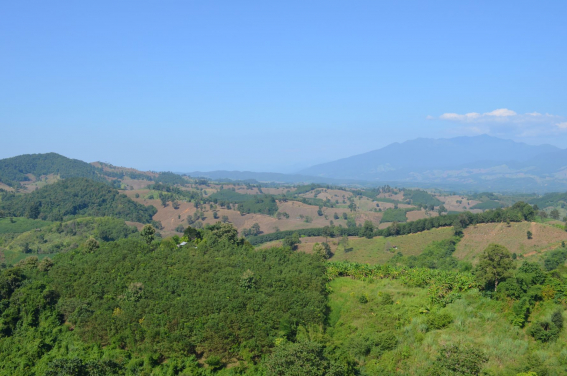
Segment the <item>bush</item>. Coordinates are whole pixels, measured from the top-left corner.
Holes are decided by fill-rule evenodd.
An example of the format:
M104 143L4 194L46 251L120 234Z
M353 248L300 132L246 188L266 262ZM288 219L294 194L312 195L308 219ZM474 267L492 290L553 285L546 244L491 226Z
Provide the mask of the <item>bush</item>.
M560 330L553 322L543 321L534 323L529 330L529 334L536 340L542 342L548 342L556 339L559 335Z
M324 346L315 342L306 341L297 343L290 342L286 342L276 347L274 351L267 360L265 364L267 376L301 375L308 376L343 375L344 371L341 372L340 366L332 364L324 355Z
M429 328L430 329L437 330L442 329L446 327L453 322L453 318L450 314L446 313L433 313L429 314L426 321Z
M488 362L488 357L481 350L471 347L456 345L451 345L447 346L444 346L437 358L437 363L434 370L436 371L429 373L433 375L442 375L447 373L442 371L449 371L449 374L454 375L479 375L481 371L483 363Z

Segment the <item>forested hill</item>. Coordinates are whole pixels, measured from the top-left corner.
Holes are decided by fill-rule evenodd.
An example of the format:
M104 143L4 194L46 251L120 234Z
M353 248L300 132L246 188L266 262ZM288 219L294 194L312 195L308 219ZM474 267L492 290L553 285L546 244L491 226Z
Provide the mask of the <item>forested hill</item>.
M44 175L54 174L58 175L62 178L79 177L89 178L93 180L103 181L105 179L97 173L97 169L88 163L75 159L71 159L56 153L47 153L45 154L28 154L0 160L0 182L13 186L19 182L31 180L27 174L31 174L37 177Z
M85 178L69 178L24 195L18 195L11 193L3 193L0 204L0 209L9 215L17 217L26 216L33 219L61 220L67 217L76 216L110 216L136 222L149 223L157 210L152 206L147 207L133 201L105 183L98 182Z

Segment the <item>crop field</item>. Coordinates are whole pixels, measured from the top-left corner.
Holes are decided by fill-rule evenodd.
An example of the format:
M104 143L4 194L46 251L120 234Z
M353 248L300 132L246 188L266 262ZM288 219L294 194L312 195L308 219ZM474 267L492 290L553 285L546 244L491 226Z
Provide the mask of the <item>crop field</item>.
M338 247L331 261L348 261L373 264L386 262L398 252L401 252L404 256L417 255L421 253L426 246L432 242L450 238L453 234L453 229L450 227L430 230L419 233L388 238L380 237L376 237L372 239L353 237L349 238L349 243L345 250L342 246ZM337 241L340 239L335 239L332 241ZM389 252L386 248L391 248ZM398 247L396 249L390 247Z
M467 200L467 198L463 196L455 195L436 195L435 197L444 203L445 208L449 211L465 211L465 210L473 212L481 212L481 210L472 210L469 208L481 202L479 201L471 200Z
M409 221L413 221L421 219L429 218L438 216L438 212L434 211L416 210L414 211L410 211L406 213L407 220Z
M567 232L552 226L544 224L532 222L519 222L508 225L504 223L492 224L480 224L475 226L471 226L464 230L464 236L457 246L454 256L460 259L474 262L476 259L490 243L496 243L505 246L510 252L527 257L552 249L560 245L561 241L567 241ZM527 231L531 231L534 236L531 240L527 239Z

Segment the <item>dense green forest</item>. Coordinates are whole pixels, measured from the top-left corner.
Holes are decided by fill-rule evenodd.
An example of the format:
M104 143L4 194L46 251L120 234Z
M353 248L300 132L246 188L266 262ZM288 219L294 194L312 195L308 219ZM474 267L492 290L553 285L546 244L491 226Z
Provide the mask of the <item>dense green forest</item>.
M16 186L18 182L30 180L27 174L31 174L38 178L45 175L54 174L58 175L62 178L77 177L82 177L100 181L105 181L97 172L97 168L85 162L74 159L70 159L55 153L48 153L46 154L28 154L0 160L0 181L11 186Z
M71 375L75 369L88 375L101 374L198 374L221 368L227 363L240 364L235 370L237 374L250 369L279 342L293 341L304 328L324 325L326 314L325 264L319 257L277 248L264 252L258 252L238 238L236 230L227 224L219 224L202 231L190 246L179 248L170 240L147 242L141 239L132 239L86 245L75 251L59 254L52 260L39 261L31 257L0 274L0 302L1 312L0 331L1 373L14 375L43 374ZM274 359L271 367L278 368L278 359ZM265 368L261 367L257 375L265 374ZM203 361L207 369L200 367Z
M145 223L149 223L157 210L152 206L147 207L133 201L105 183L97 182L84 178L69 178L41 188L29 194L21 195L10 193L3 193L0 202L0 211L4 212L4 216L27 217L32 219L55 220L59 221L74 216L112 216L126 220Z

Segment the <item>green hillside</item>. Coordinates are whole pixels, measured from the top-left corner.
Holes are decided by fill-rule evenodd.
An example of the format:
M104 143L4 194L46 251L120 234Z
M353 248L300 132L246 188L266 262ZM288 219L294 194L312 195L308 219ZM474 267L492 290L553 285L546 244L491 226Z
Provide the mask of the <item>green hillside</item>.
M36 178L43 175L56 174L62 178L79 177L87 178L100 181L104 180L97 172L96 168L88 163L75 159L71 159L55 153L48 153L44 154L28 154L0 160L0 181L8 185L15 186L19 182L30 180L27 174L33 174Z
M0 210L4 211L6 216L27 217L32 219L53 220L60 220L76 216L112 216L126 220L145 223L149 223L157 210L152 206L147 207L133 201L126 196L104 183L97 182L84 178L69 178L41 188L29 194L21 195L10 193L4 193L0 203Z

